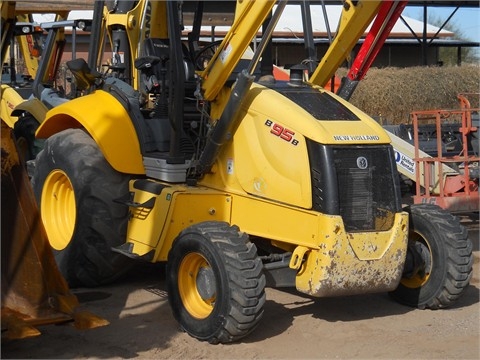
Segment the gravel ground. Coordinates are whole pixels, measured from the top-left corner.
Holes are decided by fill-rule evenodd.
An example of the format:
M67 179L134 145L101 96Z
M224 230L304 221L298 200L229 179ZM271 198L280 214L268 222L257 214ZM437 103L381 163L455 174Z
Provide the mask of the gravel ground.
M195 340L180 330L172 315L167 299L165 288L163 267L156 265L140 266L122 283L94 289L77 289L73 290L81 302L81 307L109 320L111 324L104 327L82 331L77 330L70 324L60 326L48 325L40 327L43 335L28 339L2 342L1 358L32 359L128 359L132 358L155 359L369 359L480 359L479 316L479 262L479 234L478 213L463 219L469 230L469 235L474 244L475 261L473 278L465 293L452 308L434 311L414 309L397 304L386 294L377 294L336 298L313 299L297 293L268 289L264 316L258 328L248 337L237 343L225 345L213 345Z

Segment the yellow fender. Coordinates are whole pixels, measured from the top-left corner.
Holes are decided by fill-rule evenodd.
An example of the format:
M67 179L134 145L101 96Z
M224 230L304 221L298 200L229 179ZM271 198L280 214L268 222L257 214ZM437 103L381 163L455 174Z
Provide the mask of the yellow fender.
M15 123L18 119L17 116L12 115L12 111L14 110L16 106L25 101L14 89L7 85L1 84L0 111L0 116L2 120L6 123L9 128L13 128Z
M139 141L129 115L122 105L110 94L102 90L98 90L91 94L77 98L56 107L47 112L45 119L37 130L36 137L45 138L68 128L84 128L96 142L106 159L114 169L120 172L134 174L145 174Z

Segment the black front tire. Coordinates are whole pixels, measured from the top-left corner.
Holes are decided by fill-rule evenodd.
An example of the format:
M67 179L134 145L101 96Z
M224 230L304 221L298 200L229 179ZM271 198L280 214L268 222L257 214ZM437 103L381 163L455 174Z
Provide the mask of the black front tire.
M434 309L445 308L452 304L461 296L468 285L472 275L473 256L472 251L473 246L467 235L467 229L461 225L457 217L437 206L433 205L420 204L410 206L405 209L409 214L409 254L406 267L410 268L404 275L397 289L391 292L391 296L400 303L413 307Z
M113 202L127 193L129 177L114 170L105 159L98 146L90 136L80 129L68 129L52 136L45 142L45 146L38 156L32 182L44 225L60 271L71 287L83 285L92 287L112 282L129 270L134 261L110 249L125 243L129 207Z
M194 225L182 231L175 241L169 255L167 267L167 283L170 303L174 316L184 330L195 338L212 343L227 343L239 340L249 334L258 324L263 314L263 308L266 298L264 289L266 282L262 262L258 257L255 245L248 240L247 234L240 232L238 227L221 222L207 222Z

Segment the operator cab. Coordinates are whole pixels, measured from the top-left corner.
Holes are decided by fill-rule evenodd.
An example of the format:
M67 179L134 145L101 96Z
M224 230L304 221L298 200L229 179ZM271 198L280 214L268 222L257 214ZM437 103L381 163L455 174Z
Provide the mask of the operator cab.
M135 60L135 66L140 72L140 80L139 89L141 93L140 103L143 116L148 119L147 123L154 136L156 152L168 152L170 147L171 128L169 118L169 104L172 92L174 93L177 88L175 82L171 83L170 57L171 52L169 39L153 38L148 38L144 40L141 49L141 56ZM198 119L198 112L196 109L196 102L194 93L197 87L197 79L194 66L191 60L186 46L182 42L183 66L185 79L184 84L184 126L187 132L192 122ZM188 154L192 152L191 146L188 146L181 151Z

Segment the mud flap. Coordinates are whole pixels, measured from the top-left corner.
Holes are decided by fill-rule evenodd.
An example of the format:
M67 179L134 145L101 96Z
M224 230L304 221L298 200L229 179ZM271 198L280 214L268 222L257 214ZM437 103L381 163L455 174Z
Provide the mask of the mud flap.
M107 325L108 321L86 311L78 311L79 303L75 295L71 293L65 280L58 269L45 232L24 163L20 158L11 130L2 119L1 130L1 290L1 314L2 338L15 339L35 336L41 334L36 325L55 324L73 321L76 328L85 329Z

